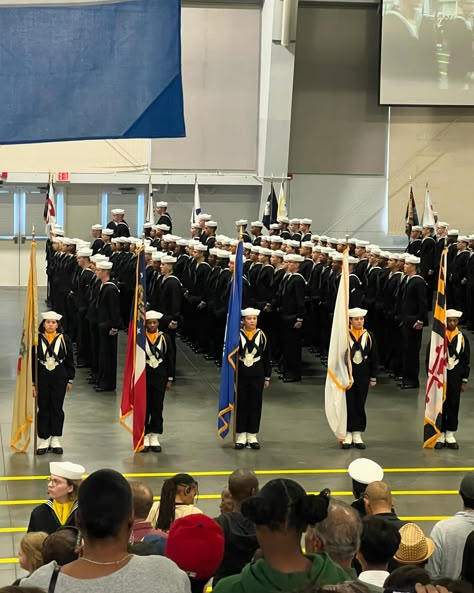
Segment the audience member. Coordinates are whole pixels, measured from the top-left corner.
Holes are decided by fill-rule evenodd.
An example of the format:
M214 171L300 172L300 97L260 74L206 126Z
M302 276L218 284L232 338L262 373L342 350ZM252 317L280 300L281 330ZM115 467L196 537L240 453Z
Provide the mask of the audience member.
M308 587L295 593L369 593L369 588L363 583L356 581L348 581L343 583L335 585L326 585L321 587L317 584Z
M393 509L394 507L394 501L389 487L384 481L376 481L367 486L364 496L365 507L367 515L376 515L394 524L399 529L405 524L398 518Z
M431 537L435 545L435 549L427 565L427 570L433 578L447 577L455 579L461 574L463 553L467 538L474 529L474 472L469 472L462 479L459 492L463 502L463 510L448 519L440 521L435 525L431 533Z
M348 472L352 480L352 489L355 500L352 502L351 506L357 510L362 517L366 515L365 506L363 496L367 487L367 485L375 481L382 481L384 474L382 467L372 460L365 458L360 458L351 462L348 468Z
M154 593L190 593L189 579L172 561L159 556L135 556L128 553L127 547L133 520L132 495L130 485L122 475L112 470L104 469L92 473L79 488L77 521L84 538L83 554L80 558L62 568L52 562L40 568L32 575L21 582L22 586L34 585L48 591L52 579L57 578L55 589L55 593L115 593L119 591L132 591L136 593L149 593L151 586Z
M154 535L149 535L144 538L142 543L146 543L152 546L154 551L153 552L154 554L163 556L165 555L165 551L167 540L167 533L166 536Z
M0 589L0 593L45 593L44 590L37 587L22 587L14 585L10 585L10 586L1 587Z
M420 565L424 566L432 555L435 549L435 545L431 539L427 538L419 526L414 523L406 523L400 530L401 540L399 548L394 556L395 563L400 564Z
M186 572L190 580L192 593L202 593L207 583L214 575L222 561L224 553L224 537L222 529L215 521L204 515L191 515L175 520L171 527L166 547L166 557L174 561L180 568Z
M287 479L276 479L267 483L258 494L242 503L241 511L244 516L255 523L257 538L264 557L245 566L240 574L221 579L215 588L215 593L267 593L271 591L290 592L301 589L315 583L322 585L342 582L347 579L347 573L330 559L327 554L303 554L301 547L301 537L308 525L314 525L326 518L329 500L326 492L316 496L308 495L298 483Z
M135 555L140 556L146 556L155 555L155 547L152 543L144 541L138 541L128 545L128 552ZM164 555L163 553L158 555Z
M233 502L233 511L223 514L215 519L223 530L225 542L224 558L214 577L214 586L222 578L240 573L244 566L251 561L258 547L258 543L256 535L255 524L244 516L241 511L241 506L244 501L258 493L259 485L257 476L253 471L246 469L238 469L230 475L228 489Z
M82 546L82 537L80 532L77 527L69 526L64 526L48 536L44 542L42 550L43 564L47 564L51 562L55 561L58 566L63 566L72 562L79 557L79 551Z
M419 583L423 585L428 585L431 581L430 575L422 567L413 565L404 565L394 570L386 579L384 585L384 590L397 591L414 591L416 583Z
M389 575L388 569L388 565L399 547L401 539L400 533L395 525L377 516L371 516L365 518L363 522L360 548L357 554L357 556L362 568L362 572L359 576L359 580L365 583L382 587L386 579Z
M474 586L474 531L472 531L468 537L464 549L461 576L462 579L470 583Z
M469 582L458 579L441 578L439 579L432 580L432 584L438 587L444 587L451 593L473 593L473 586Z
M221 493L221 502L219 507L221 515L227 513L234 511L234 502L230 493L228 486L226 486Z
M155 535L167 537L163 531L154 529L152 525L147 519L153 505L153 494L150 488L144 483L137 481L131 481L130 485L132 493L132 497L134 514L134 521L131 536L131 543L140 542L148 535Z
M194 505L195 498L198 496L198 483L188 474L177 474L164 482L161 492L160 501L154 503L147 519L155 528L163 531L168 532L172 523L176 519L192 514L202 514L202 511Z
M32 532L26 534L20 541L18 553L19 566L30 574L43 565L42 547L44 542L48 535L46 532Z

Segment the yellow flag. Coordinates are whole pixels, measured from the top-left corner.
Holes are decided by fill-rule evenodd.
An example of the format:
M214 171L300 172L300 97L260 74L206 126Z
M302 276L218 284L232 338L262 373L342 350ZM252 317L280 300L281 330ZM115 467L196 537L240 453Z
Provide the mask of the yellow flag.
M36 242L31 243L28 286L24 311L23 326L20 344L13 411L11 441L10 446L17 452L25 452L29 447L31 436L31 425L34 419L34 411L36 403L33 397L32 383L33 375L33 348L38 345L38 307L36 261Z

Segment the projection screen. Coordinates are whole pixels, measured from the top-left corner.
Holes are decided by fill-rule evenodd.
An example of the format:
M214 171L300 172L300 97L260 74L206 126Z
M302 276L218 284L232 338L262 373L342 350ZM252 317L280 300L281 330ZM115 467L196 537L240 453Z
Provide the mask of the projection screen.
M468 106L474 104L474 0L382 0L381 50L380 69L380 103L384 105L431 105Z

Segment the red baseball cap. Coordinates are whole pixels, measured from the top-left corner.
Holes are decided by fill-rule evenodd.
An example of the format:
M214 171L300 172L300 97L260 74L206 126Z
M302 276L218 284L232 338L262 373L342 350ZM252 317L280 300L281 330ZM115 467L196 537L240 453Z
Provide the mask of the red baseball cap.
M192 514L176 520L171 525L166 545L165 556L175 562L179 568L186 572L190 578L197 580L209 579L214 575L221 564L224 554L224 536L222 528L212 519L203 514Z

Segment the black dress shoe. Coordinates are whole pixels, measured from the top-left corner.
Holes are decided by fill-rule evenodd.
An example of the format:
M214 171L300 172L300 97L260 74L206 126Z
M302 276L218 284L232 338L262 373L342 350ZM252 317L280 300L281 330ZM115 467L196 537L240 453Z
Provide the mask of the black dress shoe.
M446 447L453 450L457 450L459 449L459 445L456 441L455 443L446 443Z
M345 450L349 450L350 449L352 445L348 443L341 443L341 449Z
M215 361L215 363L216 367L221 368L222 366L222 365L221 361Z
M102 392L111 392L115 391L115 388L110 388L98 386L96 386L95 389L95 391L99 393Z
M162 447L159 445L154 445L156 446L151 446L150 448L152 452L159 453L162 451Z
M39 455L43 455L47 453L49 449L47 448L40 448L42 449L37 449L36 454Z
M141 453L146 453L150 451L150 447L148 446L144 446L142 450L141 449Z
M284 377L283 380L284 383L288 383L299 382L301 381L301 378L293 377Z
M58 455L62 455L63 453L63 448L61 447L55 447L50 449L52 453Z
M236 443L234 447L237 450L241 450L245 448L245 445L242 443Z
M358 449L365 450L366 448L366 444L364 443L358 443L354 444L354 446L357 450Z
M211 361L214 360L214 356L211 355L211 354L207 354L204 356L205 360Z
M257 442L251 442L253 443L249 443L250 448L254 450L259 450L261 448L259 443Z
M434 449L443 449L445 447L445 443L442 443L438 441L438 443L437 441L434 447Z

